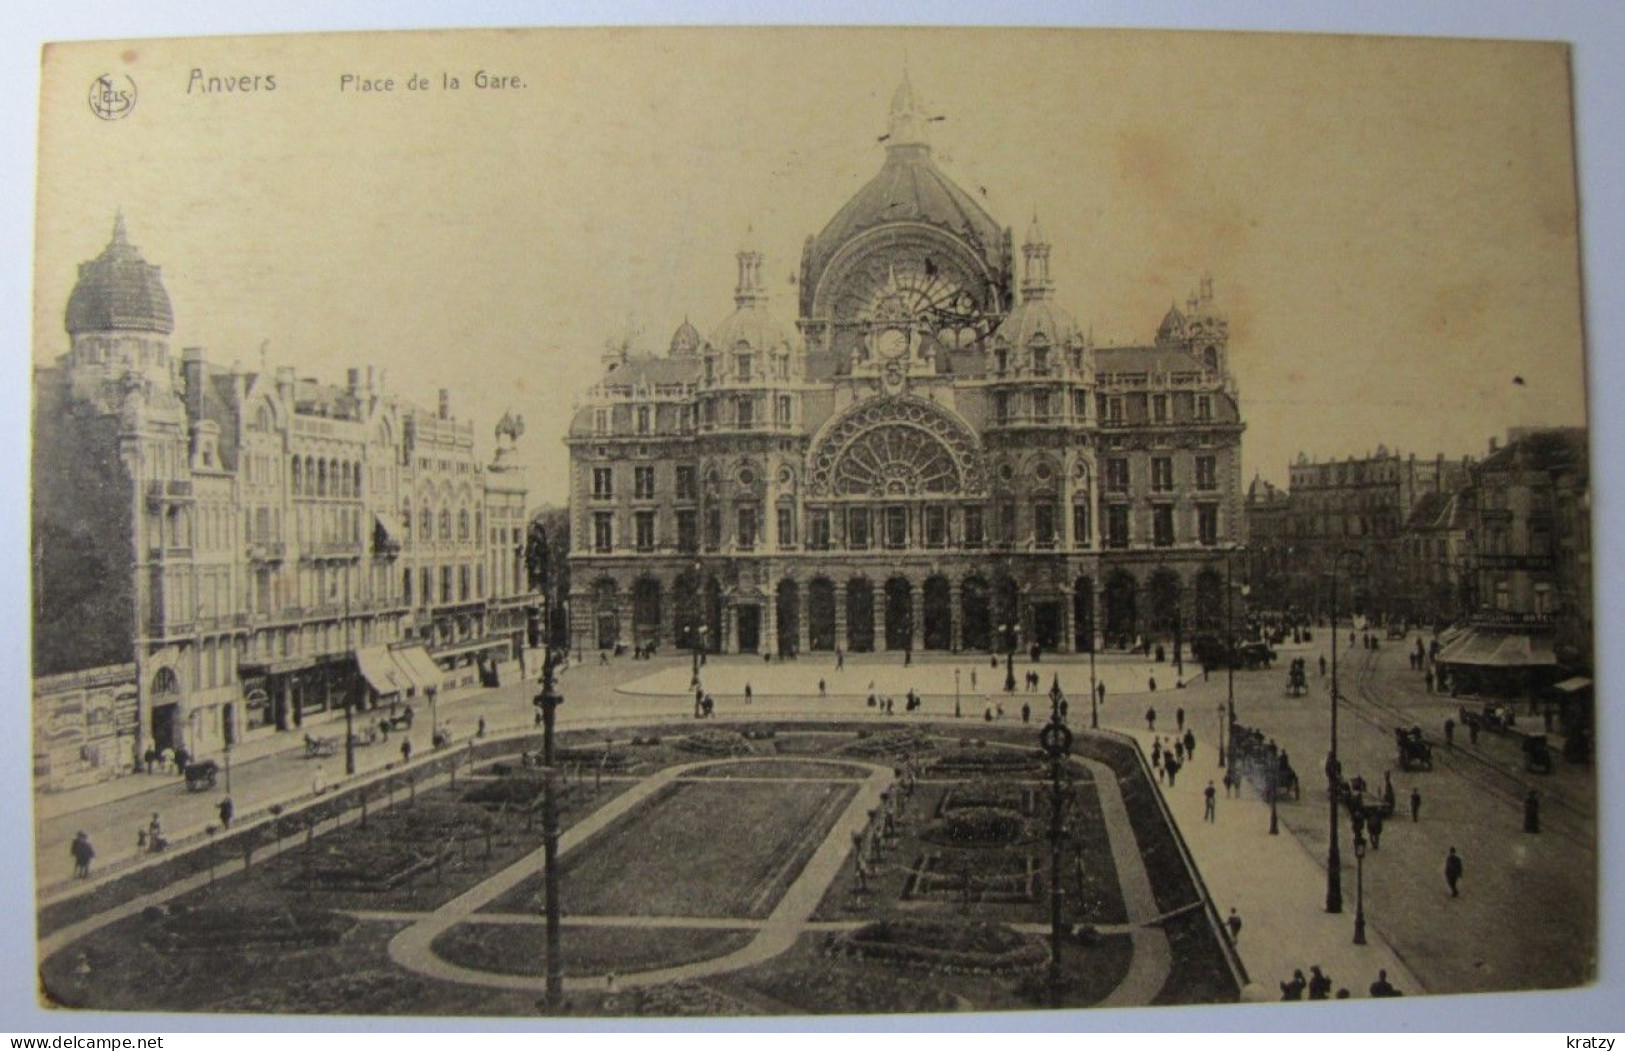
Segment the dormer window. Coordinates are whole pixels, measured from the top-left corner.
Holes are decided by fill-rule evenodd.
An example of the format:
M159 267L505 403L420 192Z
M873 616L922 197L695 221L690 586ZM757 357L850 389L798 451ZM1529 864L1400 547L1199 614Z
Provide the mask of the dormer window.
M1008 354L1005 349L1001 348L995 351L995 362L996 372L1001 375L1007 371L1008 361Z
M1034 376L1044 376L1048 375L1049 357L1048 348L1039 346L1032 349L1032 367Z
M750 382L752 379L753 362L752 355L746 354L739 354L737 357L737 377L740 382Z

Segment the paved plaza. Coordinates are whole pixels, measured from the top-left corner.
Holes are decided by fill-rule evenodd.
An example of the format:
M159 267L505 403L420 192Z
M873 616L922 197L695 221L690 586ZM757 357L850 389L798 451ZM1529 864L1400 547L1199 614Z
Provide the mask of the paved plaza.
M1587 769L1566 766L1538 781L1551 819L1539 836L1520 831L1523 774L1512 742L1489 735L1443 748L1433 771L1410 774L1394 769L1393 724L1417 722L1433 738L1456 702L1426 692L1397 645L1345 655L1340 668L1344 697L1338 744L1346 769L1378 784L1391 772L1403 810L1365 861L1363 877L1368 945L1351 943L1358 881L1345 813L1339 813L1345 906L1341 915L1324 912L1327 808L1318 772L1329 732L1328 683L1315 673L1316 648L1300 648L1312 665L1309 695L1288 697L1282 668L1234 673L1236 716L1287 748L1304 780L1302 798L1280 801L1280 834L1269 835L1269 807L1249 787L1219 795L1213 821L1203 820L1204 788L1223 781L1216 746L1231 679L1120 654L1101 656L1093 674L1108 687L1096 714L1102 729L1128 735L1148 758L1157 739L1170 746L1182 717L1198 744L1175 785L1157 785L1221 917L1234 908L1244 924L1234 945L1251 981L1244 999L1278 1000L1278 983L1315 964L1358 998L1382 968L1405 993L1482 991L1527 985L1533 973L1554 986L1584 981L1593 968L1596 893L1593 777ZM898 729L927 721L952 727L956 709L967 728L987 727L1021 733L1021 707L1029 705L1033 734L1048 714L1048 689L1058 679L1075 729L1090 725L1088 659L1015 660L1016 692L1003 691L1005 664L932 656L904 665L897 655L851 655L839 671L831 654L789 662L711 657L701 672L702 687L717 698L718 720L753 723L820 720ZM813 912L849 853L850 834L893 777L888 766L873 766L770 913L762 918L572 916L572 924L658 930L704 927L721 939L713 955L615 975L622 990L705 978L784 954L804 934L849 929L851 922L816 918ZM78 827L92 829L100 848L97 885L160 859L134 855L134 831L155 810L181 844L202 838L224 792L188 793L179 781L140 775L38 801L42 828L38 868L43 902L67 900L83 886L67 880L67 841ZM564 673L561 730L665 723L682 732L714 724L692 719L691 659L588 661ZM390 960L425 979L531 993L540 987L538 974L475 972L431 949L448 928L536 921L485 906L540 870L538 853L522 857L468 891L426 912L406 911L387 947ZM1100 795L1129 921L1116 929L1133 938L1132 964L1101 1003L1150 1002L1168 949L1144 895L1134 889L1141 851L1103 791ZM234 802L243 816L312 799L314 762L282 739L241 750L234 766ZM520 682L442 702L437 717L463 747L483 719L489 738L531 730L533 683ZM666 784L695 772L674 766L610 801L565 834L564 856ZM358 751L358 778L382 776L402 760L394 744ZM1450 899L1441 870L1449 846L1457 846L1469 862L1461 898ZM128 906L44 939L46 952L130 913ZM136 909L197 888L203 877L194 876L137 901ZM1544 923L1509 927L1498 919L1538 906ZM325 762L328 791L345 785L341 760ZM609 974L573 975L571 989L599 988ZM426 720L412 736L417 758L430 753ZM1420 819L1412 823L1406 802L1414 785L1423 797ZM921 712L904 713L903 697L911 688L923 696ZM894 699L892 715L866 704L870 692ZM1036 935L1045 925L1024 921L1016 928ZM1151 706L1158 712L1154 734L1144 719ZM1025 688L1029 671L1041 676L1035 692ZM1094 768L1097 784L1116 783Z

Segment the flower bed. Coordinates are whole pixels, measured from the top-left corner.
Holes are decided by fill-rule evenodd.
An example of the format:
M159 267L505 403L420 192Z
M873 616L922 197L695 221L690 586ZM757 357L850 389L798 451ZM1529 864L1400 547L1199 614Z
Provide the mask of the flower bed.
M917 858L903 885L902 898L908 900L964 901L967 896L976 901L993 904L1024 904L1038 900L1040 887L1039 866L1030 855L999 852L968 852L947 856L929 852Z
M751 754L752 748L742 735L736 732L719 730L706 730L689 735L677 742L676 747L682 751L707 756L734 756Z
M477 781L460 796L463 803L502 808L529 809L539 805L545 786L545 779L530 772L492 779Z
M973 776L980 777L1034 773L1040 770L1043 762L1036 752L997 748L961 748L938 757L931 765L931 772L936 775Z
M295 889L383 893L402 885L434 865L433 847L425 847L422 851L396 842L372 840L351 840L338 843L323 842L310 854L301 857L299 865L286 878L284 886Z
M358 924L354 918L332 910L266 907L224 910L219 909L172 907L159 916L147 915L151 925L145 935L147 942L156 950L163 953L255 949L302 949L332 946Z
M859 739L840 750L847 754L870 758L894 758L919 752L934 750L935 744L923 731L913 728L885 732L869 736L866 731L859 731Z
M974 849L1009 846L1027 837L1029 830L1020 813L1011 808L982 806L951 809L944 817L931 822L921 830L920 837L930 843L953 848Z
M991 807L1015 810L1025 815L1031 815L1034 811L1032 790L1025 786L988 780L979 780L970 783L954 786L944 793L938 808L938 815L944 817L956 810Z
M1033 940L1002 924L909 918L876 921L828 939L825 950L835 956L850 956L922 968L941 973L1006 974L1044 966L1049 954L1041 942Z

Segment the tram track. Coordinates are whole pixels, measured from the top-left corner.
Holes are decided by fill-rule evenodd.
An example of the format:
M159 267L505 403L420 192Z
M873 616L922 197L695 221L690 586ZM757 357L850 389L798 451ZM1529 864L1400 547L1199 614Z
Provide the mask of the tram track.
M1521 812L1526 794L1531 789L1539 791L1542 801L1542 825L1544 832L1557 835L1595 854L1596 848L1594 809L1545 784L1535 782L1474 751L1436 745L1433 750L1434 768L1450 771L1475 788ZM1391 734L1394 726L1414 724L1413 714L1379 697L1372 684L1375 656L1367 652L1356 670L1355 681L1358 704L1345 694L1341 699L1347 709L1368 724Z

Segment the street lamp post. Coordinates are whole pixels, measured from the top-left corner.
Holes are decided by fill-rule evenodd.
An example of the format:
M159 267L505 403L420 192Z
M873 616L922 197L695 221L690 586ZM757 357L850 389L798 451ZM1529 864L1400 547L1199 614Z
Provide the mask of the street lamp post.
M962 713L961 702L961 671L957 666L954 670L955 692L955 705L954 712L955 718L960 718Z
M1269 835L1279 835L1279 825L1277 809L1277 802L1279 787L1279 779L1281 759L1280 754L1276 753L1272 760L1269 775L1269 792L1270 814Z
M1345 556L1362 557L1358 550L1350 548L1340 551L1333 557L1331 567L1331 693L1330 749L1326 769L1328 781L1329 832L1326 912L1339 914L1342 910L1341 863L1337 822L1338 793L1340 768L1337 750L1338 713L1339 707L1337 577L1338 566Z
M1357 864L1357 901L1353 940L1354 945L1367 945L1365 914L1363 908L1363 861L1366 854L1366 838L1360 824L1355 825L1353 846Z
M1091 725L1091 730L1098 730L1098 687L1096 671L1096 602L1094 589L1091 585L1089 596L1089 611L1088 636L1090 671Z
M563 1003L563 972L560 954L560 923L561 917L558 854L559 833L555 778L555 736L556 710L564 700L558 690L555 669L555 649L551 646L544 662L542 689L532 700L541 710L543 721L543 768L545 772L543 807L545 940L545 989L544 1010L550 1014L558 1013Z
M1063 813L1063 780L1064 764L1072 746L1073 735L1066 725L1061 711L1065 698L1056 675L1050 693L1052 709L1050 720L1040 732L1040 744L1051 764L1051 821L1049 835L1051 850L1050 906L1051 920L1051 953L1048 975L1052 1005L1060 1006L1062 981L1061 958L1063 927L1060 894L1060 877L1065 831Z
M1225 704L1221 702L1216 707L1216 712L1218 724L1218 766L1222 769L1226 767L1226 740L1228 736Z

